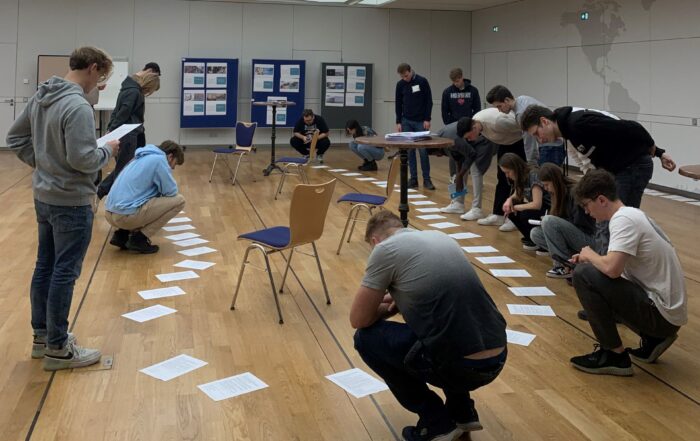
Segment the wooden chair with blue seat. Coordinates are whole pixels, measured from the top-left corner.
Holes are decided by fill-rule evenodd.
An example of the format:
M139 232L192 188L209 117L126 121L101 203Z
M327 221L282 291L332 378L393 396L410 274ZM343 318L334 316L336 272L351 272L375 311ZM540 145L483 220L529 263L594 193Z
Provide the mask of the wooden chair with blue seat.
M283 157L276 160L275 163L281 166L282 175L274 198L276 200L278 195L281 193L285 180L288 175L298 175L303 184L308 184L309 182L305 169L311 163L311 158L315 157L317 143L319 135L319 131L315 129L310 144L308 157Z
M336 178L323 184L314 185L300 184L295 187L292 197L290 209L289 227L283 226L276 226L243 234L237 237L252 242L246 249L241 266L237 284L230 309L234 310L245 268L248 263L248 257L251 250L259 250L263 255L272 291L279 317L279 323L283 324L283 318L268 256L274 253L290 250L287 261L279 292L283 292L286 279L295 250L315 258L323 287L327 304L331 303L315 242L322 236L326 217L330 202L336 183ZM309 254L296 249L307 244L311 245L313 253Z
M209 182L212 182L213 173L220 154L228 169L232 183L232 185L235 185L237 174L243 157L249 155L257 149L253 145L253 139L257 124L256 122L242 122L238 121L236 125L235 133L236 139L236 143L235 148L214 148L215 157L210 174ZM229 155L240 155L234 172L232 170L226 158ZM250 171L253 181L255 181L255 176L252 167L252 159L249 159Z
M345 202L350 203L352 207L349 212L336 254L339 255L343 244L348 227L351 224L350 232L347 237L347 243L350 242L360 212L363 208L367 210L371 217L375 208L383 208L389 201L394 192L396 182L400 168L400 162L399 155L395 155L391 161L387 179L386 191L384 195L378 195L362 193L349 193L344 195L338 199L337 203Z

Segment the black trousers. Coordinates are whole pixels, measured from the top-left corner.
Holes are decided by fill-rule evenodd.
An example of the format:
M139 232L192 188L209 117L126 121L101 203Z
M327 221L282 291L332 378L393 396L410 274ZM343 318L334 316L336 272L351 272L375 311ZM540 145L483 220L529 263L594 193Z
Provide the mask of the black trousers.
M141 146L138 145L139 135L132 132L124 136L120 140L119 150L116 159L116 164L114 170L98 185L97 194L100 199L101 199L108 194L116 178L124 167L134 158L136 148Z
M535 226L530 224L528 221L532 219L539 220L543 217L547 209L543 208L539 210L528 210L511 213L508 217L527 240L530 240L530 232Z
M310 143L305 144L302 140L294 136L290 140L290 144L296 151L305 156L309 154ZM330 139L326 137L317 141L316 150L317 148L317 154L323 155L329 148L331 144Z
M492 213L498 215L504 215L502 208L503 205L511 193L510 185L505 175L497 165L497 185L495 191L493 208ZM514 153L526 161L524 146L524 141L521 139L512 145L499 145L497 153L497 161L506 153Z

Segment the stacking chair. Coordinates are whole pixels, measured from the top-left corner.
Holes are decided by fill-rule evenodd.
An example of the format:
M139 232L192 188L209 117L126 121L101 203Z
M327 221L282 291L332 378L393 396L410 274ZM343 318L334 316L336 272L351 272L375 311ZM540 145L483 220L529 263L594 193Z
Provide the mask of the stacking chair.
M253 137L257 126L256 122L249 123L238 121L236 127L236 143L235 148L215 148L213 151L215 155L214 161L211 169L209 182L212 181L213 174L219 155L222 155L222 159L225 163L229 171L230 177L233 185L235 185L237 174L242 160L244 156L248 155L256 149L253 145ZM226 158L229 155L240 155L234 172L232 171ZM252 159L249 160L251 176L255 182L252 166Z
M244 239L252 242L246 249L240 271L236 288L230 309L234 310L242 279L245 268L248 263L248 256L251 250L259 250L263 255L272 291L279 317L279 323L283 324L283 320L277 292L275 287L268 256L276 252L281 252L290 249L279 293L283 292L284 286L294 253L297 247L308 244L312 246L313 254L301 253L315 257L324 291L327 305L331 303L315 243L322 235L329 205L336 183L334 179L326 183L317 185L310 185L300 184L295 187L291 202L289 227L277 226L240 235L237 239Z
M283 157L276 160L276 164L280 165L282 175L274 198L277 199L277 196L281 193L287 175L298 175L303 184L308 184L309 182L308 177L305 170L306 166L310 163L316 152L316 146L318 141L319 131L315 129L310 145L309 157Z
M347 237L347 242L350 242L360 212L362 208L366 208L370 216L373 214L373 210L378 207L381 208L388 203L395 189L395 183L397 179L400 167L400 160L398 155L395 155L391 161L387 181L385 195L381 196L372 194L358 193L349 193L342 196L337 202L348 202L353 206L349 212L341 239L337 251L338 256L343 244L348 227L352 221L350 232Z

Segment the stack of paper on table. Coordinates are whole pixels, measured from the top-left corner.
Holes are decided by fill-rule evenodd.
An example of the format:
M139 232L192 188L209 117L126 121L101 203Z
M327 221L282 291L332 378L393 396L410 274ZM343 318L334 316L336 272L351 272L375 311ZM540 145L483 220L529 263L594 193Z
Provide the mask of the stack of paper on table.
M419 132L402 132L390 133L385 135L385 139L388 141L414 142L419 141L431 139L430 131L423 131Z

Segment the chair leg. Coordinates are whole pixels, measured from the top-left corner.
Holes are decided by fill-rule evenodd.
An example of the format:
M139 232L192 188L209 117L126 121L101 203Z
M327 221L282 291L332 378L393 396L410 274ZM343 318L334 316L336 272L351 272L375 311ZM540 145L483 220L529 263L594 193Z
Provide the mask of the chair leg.
M331 304L331 303L326 283L325 279L320 262L319 255L316 247L315 242L311 242L311 243L318 268L323 287L326 299L326 304Z
M233 175L232 181L232 185L236 186L235 185L237 174L242 160L245 153L241 153L239 156L239 161L238 159L237 165L235 171Z
M279 292L279 293L283 293L283 291L286 279L291 263L294 251L293 247L290 251L289 258L288 256L287 262L282 280L281 286Z
M253 182L256 182L255 174L253 168L253 160L251 155L249 153L248 156L248 160L250 172L251 177Z
M348 215L342 235L339 244L336 255L339 255L343 244L348 227L351 221L352 216L354 211L358 209L359 205L354 205L351 209Z
M232 181L232 185L235 185L234 176L233 171L232 171L229 163L226 157L228 155L224 155L223 159L227 168L229 172L229 177Z
M244 255L239 273L238 279L236 287L230 308L231 310L235 310L235 305L236 301L239 291L242 280L243 275L247 262L248 257L250 250L256 248L255 245L248 246Z
M270 266L268 254L264 251L264 256L267 270L269 277L273 295L278 313L279 319L279 324L284 324L280 306L277 292L275 286L271 270L271 266Z
M218 157L218 154L215 154L215 157L210 174L209 182L211 183L212 181L213 174Z
M252 244L246 249L240 271L235 293L234 294L230 309L235 311L235 305L242 280L242 278L247 261L249 253L253 248L261 251L265 260L266 268L269 278L273 295L278 313L279 319L279 323L283 325L283 319L279 302L270 266L268 255L264 248L258 244Z
M281 194L283 186L287 173L287 168L285 167L282 171L281 177L278 186L277 190L276 190L274 199L277 200L277 195Z
M299 173L302 183L307 184L309 184L309 180L305 170L305 166L300 166L298 169Z
M348 244L351 240L351 238L354 231L359 214L361 210L359 209L358 209L355 214L347 240ZM369 212L369 208L367 205L361 204L356 205L361 208L366 208Z

